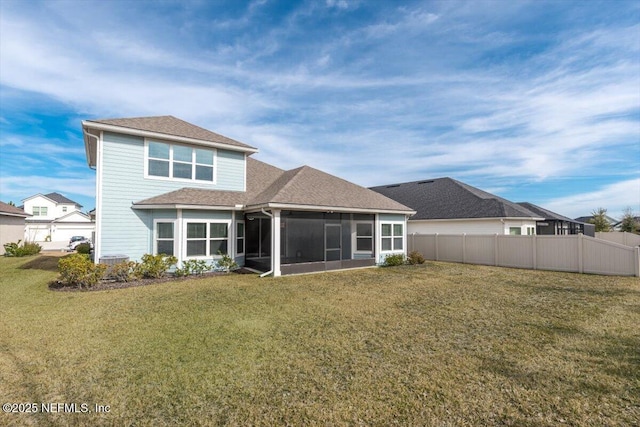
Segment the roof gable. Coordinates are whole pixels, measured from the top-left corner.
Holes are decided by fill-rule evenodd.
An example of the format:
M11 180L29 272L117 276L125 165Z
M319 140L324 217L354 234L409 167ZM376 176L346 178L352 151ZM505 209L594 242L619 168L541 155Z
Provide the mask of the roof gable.
M269 205L290 205L315 209L320 208L372 210L411 213L411 209L397 202L370 190L308 166L286 171L248 157L247 162L247 192L239 192L185 188L134 203L136 208L148 208L161 205L174 205L235 208L239 206L243 208L257 208Z
M55 192L44 195L40 193L34 195L22 200L24 201L30 200L39 197L45 198L52 202L56 204L72 204L79 207L83 206L74 201L69 199L62 194Z
M86 120L84 123L88 125L93 124L112 126L125 129L148 132L171 137L178 137L212 143L221 144L227 146L240 148L251 151L257 151L255 148L248 145L179 119L170 115L168 116L160 116L129 118Z
M308 166L302 167L285 172L266 190L250 201L249 205L277 204L335 208L409 212L412 210L404 205L366 188Z
M412 220L482 218L540 218L540 216L515 203L448 177L373 187L371 189L412 208L418 212L412 218Z

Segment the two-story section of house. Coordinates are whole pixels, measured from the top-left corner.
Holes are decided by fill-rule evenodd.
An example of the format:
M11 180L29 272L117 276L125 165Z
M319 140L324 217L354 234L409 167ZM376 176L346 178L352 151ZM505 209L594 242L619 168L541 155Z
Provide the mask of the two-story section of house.
M122 254L137 261L146 253L175 255L180 262L191 259L216 259L223 253L231 255L238 263L275 275L374 265L390 254L406 252L406 220L415 211L382 195L308 166L286 171L250 158L258 149L170 116L82 121L88 165L96 170L96 220L95 261Z
M80 211L83 206L59 193L54 192L46 194L36 194L23 200L23 209L30 217L26 219L24 237L25 241L40 242L49 241L53 242L67 243L72 236L80 235L90 239L95 229L94 224L88 215Z

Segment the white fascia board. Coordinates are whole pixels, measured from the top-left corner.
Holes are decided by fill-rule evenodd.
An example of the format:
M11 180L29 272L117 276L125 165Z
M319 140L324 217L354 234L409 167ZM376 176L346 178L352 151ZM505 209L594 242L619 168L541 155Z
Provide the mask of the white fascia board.
M216 206L212 205L210 206L196 205L176 204L160 204L138 205L133 204L132 207L134 209L144 210L159 209L175 209L198 210L213 210L236 211L243 211L244 206Z
M49 201L55 205L58 205L58 203L51 199L47 197L40 193L37 194L32 196L31 196L22 200L23 203L29 200L33 199L37 197L41 197Z
M0 212L0 216L6 216L19 217L26 218L32 216L32 215L26 213L24 214L12 213L4 212Z
M412 215L416 213L415 211L403 210L389 210L369 208L355 208L331 206L307 205L285 204L271 203L260 205L254 205L246 208L259 211L261 208L270 209L292 210L297 211L320 211L325 212L329 211L347 213L370 213L397 214Z
M486 221L490 220L494 221L507 220L517 220L522 221L526 220L535 221L543 221L545 218L537 217L486 217L484 218L453 218L423 219L409 219L409 221L414 222L439 222L462 221Z
M116 133L126 134L131 135L155 139L167 141L173 141L199 145L204 146L248 153L257 153L259 149L248 147L241 147L233 145L208 141L197 139L171 135L148 131L140 130L117 126L103 124L87 121L82 122L83 127Z

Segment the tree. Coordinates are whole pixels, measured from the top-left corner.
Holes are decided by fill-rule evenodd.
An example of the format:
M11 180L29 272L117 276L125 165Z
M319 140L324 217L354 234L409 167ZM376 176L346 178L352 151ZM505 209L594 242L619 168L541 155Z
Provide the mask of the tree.
M595 225L595 232L606 232L610 231L611 227L606 215L607 209L600 207L592 212L592 217L590 222Z
M7 203L11 206L15 206L14 207L16 206L14 202L13 201L9 201L9 203Z
M621 223L621 231L631 232L633 233L637 232L640 227L634 216L632 209L628 206L623 212L623 217Z

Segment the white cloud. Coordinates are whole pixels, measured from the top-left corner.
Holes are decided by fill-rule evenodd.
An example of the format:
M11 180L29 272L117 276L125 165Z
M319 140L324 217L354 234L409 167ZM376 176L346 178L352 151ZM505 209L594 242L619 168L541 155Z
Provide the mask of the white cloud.
M558 212L562 212L562 214L573 218L588 215L596 209L600 207L606 208L609 216L616 218L620 218L624 209L630 206L636 214L640 214L640 178L636 178L619 182L601 187L593 191L548 200L544 202L544 207L550 210Z

